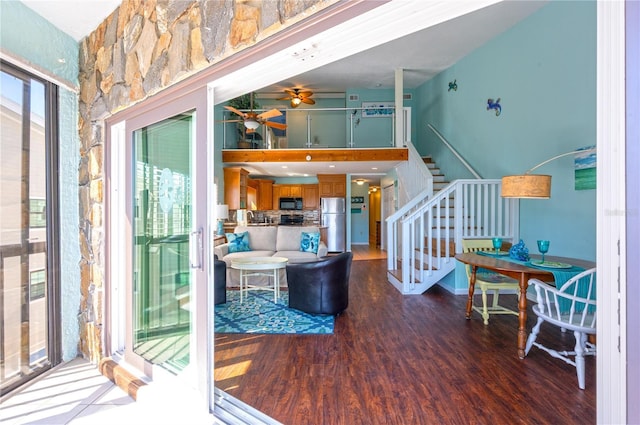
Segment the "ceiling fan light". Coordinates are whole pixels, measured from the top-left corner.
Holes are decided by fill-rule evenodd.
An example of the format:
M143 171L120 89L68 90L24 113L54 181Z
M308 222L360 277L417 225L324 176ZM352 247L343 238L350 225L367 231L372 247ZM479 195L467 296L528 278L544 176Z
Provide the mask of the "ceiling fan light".
M301 103L302 102L300 98L296 97L295 97L291 99L291 106L295 108L296 107L300 105Z
M244 124L246 128L254 130L258 128L259 127L259 123L257 120L249 118L244 121Z

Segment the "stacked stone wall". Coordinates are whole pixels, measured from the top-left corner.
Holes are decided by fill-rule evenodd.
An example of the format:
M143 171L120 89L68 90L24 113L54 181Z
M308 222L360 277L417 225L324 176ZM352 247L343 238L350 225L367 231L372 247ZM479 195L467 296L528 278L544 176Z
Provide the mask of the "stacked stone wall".
M79 350L85 357L97 363L103 356L104 322L105 268L103 168L105 119L114 113L141 101L173 84L254 44L337 2L332 0L125 0L96 30L80 43L79 74L79 129L81 144L79 171L80 223L79 233L81 253L81 304L79 308L80 343Z

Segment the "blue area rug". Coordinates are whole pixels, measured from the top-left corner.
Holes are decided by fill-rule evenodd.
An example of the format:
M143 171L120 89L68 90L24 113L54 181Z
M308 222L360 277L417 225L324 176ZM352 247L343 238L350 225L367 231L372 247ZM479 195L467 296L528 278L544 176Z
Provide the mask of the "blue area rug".
M227 291L227 303L215 305L215 333L246 333L269 334L332 334L334 327L334 316L313 315L297 310L288 308L288 291L280 291L280 298L277 303L273 303L273 293L250 290L242 305L239 301L239 290Z

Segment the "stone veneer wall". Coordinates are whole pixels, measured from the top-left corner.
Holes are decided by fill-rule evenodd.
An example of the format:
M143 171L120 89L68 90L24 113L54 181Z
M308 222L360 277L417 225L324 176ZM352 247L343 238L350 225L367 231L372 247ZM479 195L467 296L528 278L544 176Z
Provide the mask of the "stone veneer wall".
M79 73L80 94L78 127L81 141L79 172L81 275L81 299L79 308L80 342L79 351L93 362L98 362L103 356L104 292L104 200L103 185L104 177L103 162L104 120L112 114L141 101L153 94L279 31L337 2L336 0L124 0L120 7L80 44Z

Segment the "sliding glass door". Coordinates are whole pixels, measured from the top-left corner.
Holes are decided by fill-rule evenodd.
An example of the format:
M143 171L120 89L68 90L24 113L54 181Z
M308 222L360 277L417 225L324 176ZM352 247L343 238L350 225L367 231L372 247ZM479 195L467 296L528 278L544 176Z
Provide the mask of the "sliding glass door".
M107 177L107 267L109 326L106 350L115 359L122 360L156 382L169 383L170 388L184 394L194 388L206 402L212 373L211 328L213 296L210 272L213 254L210 245L213 236L211 199L213 154L208 138L208 110L212 108L207 87L177 96L158 97L122 113L109 122L106 163Z
M177 372L189 364L190 342L190 292L192 281L190 259L200 254L191 252L189 240L192 224L192 184L193 180L191 159L193 146L193 113L184 113L134 131L133 155L134 173L133 205L134 209L133 239L133 351L149 362Z

